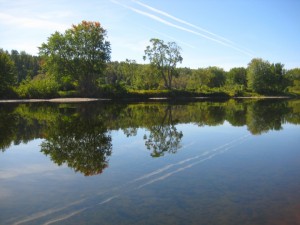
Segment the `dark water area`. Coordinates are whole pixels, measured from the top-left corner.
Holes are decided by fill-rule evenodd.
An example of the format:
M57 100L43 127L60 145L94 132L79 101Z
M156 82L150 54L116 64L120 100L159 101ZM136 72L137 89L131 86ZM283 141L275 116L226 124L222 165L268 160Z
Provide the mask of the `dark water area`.
M226 101L167 102L127 103L98 102L61 104L53 103L0 104L0 225L72 224L156 224L204 224L231 225L300 224L300 100L232 100Z

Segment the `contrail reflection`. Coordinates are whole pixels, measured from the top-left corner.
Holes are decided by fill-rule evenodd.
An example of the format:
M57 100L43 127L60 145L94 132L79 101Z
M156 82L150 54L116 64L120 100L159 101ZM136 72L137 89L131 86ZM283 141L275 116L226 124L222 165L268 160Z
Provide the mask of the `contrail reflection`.
M93 196L88 198L87 197L69 204L63 207L50 209L34 214L28 217L13 223L13 225L28 224L33 221L45 220L39 224L48 225L53 224L70 218L74 216L89 210L98 206L106 204L118 198L127 193L141 189L145 187L154 183L162 181L178 173L191 168L204 162L237 146L245 141L251 135L245 135L243 136L228 142L215 148L211 149L194 156L178 161L178 162L166 165L151 172L144 174L141 176L132 180L125 184L106 191ZM54 218L50 219L50 221L47 217L52 214ZM96 198L98 195L98 199Z

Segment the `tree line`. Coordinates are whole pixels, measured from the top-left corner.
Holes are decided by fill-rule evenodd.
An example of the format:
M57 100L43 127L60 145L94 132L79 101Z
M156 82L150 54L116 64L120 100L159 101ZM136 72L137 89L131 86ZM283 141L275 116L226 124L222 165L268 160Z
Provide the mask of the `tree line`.
M46 43L41 43L38 56L34 56L22 51L13 50L10 52L0 49L0 98L39 98L85 96L95 97L104 96L116 97L125 96L138 96L144 93L159 95L174 93L186 95L210 95L216 93L226 96L251 96L256 94L269 95L300 95L300 68L287 70L282 63L274 63L258 58L252 59L246 68L242 67L233 68L226 72L223 68L213 66L196 69L177 67L183 60L180 47L174 42L167 42L154 38L150 40L150 45L145 47L144 56L145 64L139 64L134 60L127 59L120 62L110 60L111 48L108 40L106 31L99 22L82 21L79 25L74 25L63 33L56 32L49 37Z

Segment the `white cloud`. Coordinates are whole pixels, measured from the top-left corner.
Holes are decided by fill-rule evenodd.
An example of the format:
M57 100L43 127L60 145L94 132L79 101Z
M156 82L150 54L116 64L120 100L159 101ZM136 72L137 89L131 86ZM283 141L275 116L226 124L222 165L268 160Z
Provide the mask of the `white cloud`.
M32 28L37 29L35 28L42 29L49 29L54 30L61 31L65 30L68 26L62 23L58 23L42 19L37 18L33 18L17 16L12 15L4 13L0 13L0 23L10 26L12 25L17 26L23 28Z
M66 166L60 167L55 167L51 165L49 166L50 165L32 164L34 165L30 165L22 167L21 167L14 169L4 170L0 171L0 180L2 179L15 178L15 177L28 175L45 173L48 172L60 169L65 167Z

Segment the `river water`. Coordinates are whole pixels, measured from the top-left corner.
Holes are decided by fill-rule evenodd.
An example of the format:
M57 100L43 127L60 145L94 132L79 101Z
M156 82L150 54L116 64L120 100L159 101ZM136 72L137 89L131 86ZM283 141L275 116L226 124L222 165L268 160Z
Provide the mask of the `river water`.
M69 224L173 224L218 224L222 225L247 224L300 224L300 100L252 100L204 101L190 102L150 102L128 103L96 102L74 104L44 103L30 103L22 104L12 103L0 104L0 194L0 225Z

